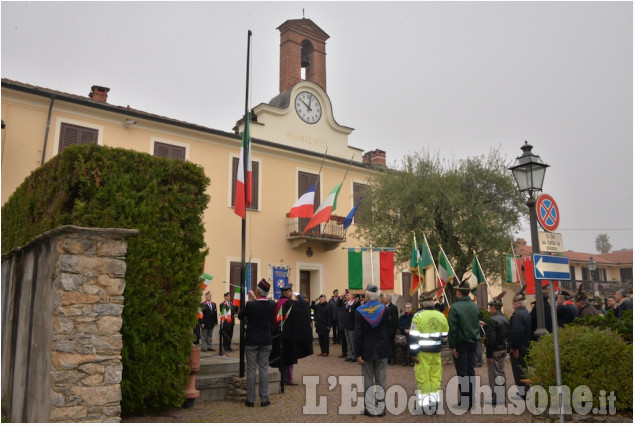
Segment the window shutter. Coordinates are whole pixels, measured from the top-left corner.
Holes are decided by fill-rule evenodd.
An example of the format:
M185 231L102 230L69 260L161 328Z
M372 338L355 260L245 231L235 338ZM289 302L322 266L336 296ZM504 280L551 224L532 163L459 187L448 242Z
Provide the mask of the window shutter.
M154 147L154 156L167 158L170 159L176 159L184 161L185 159L185 153L186 149L182 146L178 146L160 142L155 142Z
M63 151L63 149L71 145L77 145L96 144L98 137L98 130L62 122L60 130L60 140L58 153Z
M241 262L230 262L230 283L234 285L239 285L241 280L240 278L241 268ZM255 291L257 284L258 269L258 265L254 263L251 263L251 272L250 281L248 287L246 288L247 292L251 289ZM233 294L235 291L235 287L231 287L229 291Z

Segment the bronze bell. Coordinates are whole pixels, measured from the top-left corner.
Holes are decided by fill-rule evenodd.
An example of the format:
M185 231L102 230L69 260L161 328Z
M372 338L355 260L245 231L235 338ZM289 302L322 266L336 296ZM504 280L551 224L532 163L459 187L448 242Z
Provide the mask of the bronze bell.
M309 57L306 51L304 50L302 50L301 55L301 67L304 68L308 68L310 64L309 59Z

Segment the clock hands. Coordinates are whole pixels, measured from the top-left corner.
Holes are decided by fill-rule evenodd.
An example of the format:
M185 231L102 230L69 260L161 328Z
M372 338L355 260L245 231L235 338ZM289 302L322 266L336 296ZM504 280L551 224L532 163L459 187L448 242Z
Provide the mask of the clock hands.
M312 111L312 108L302 99L300 99L303 104L308 108L308 111Z

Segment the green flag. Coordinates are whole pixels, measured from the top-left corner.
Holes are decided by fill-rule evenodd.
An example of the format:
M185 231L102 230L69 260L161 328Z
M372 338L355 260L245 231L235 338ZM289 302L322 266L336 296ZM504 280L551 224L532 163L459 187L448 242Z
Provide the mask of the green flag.
M476 254L474 257L472 269L472 273L473 275L476 279L478 284L486 283L485 282L485 277L478 260Z

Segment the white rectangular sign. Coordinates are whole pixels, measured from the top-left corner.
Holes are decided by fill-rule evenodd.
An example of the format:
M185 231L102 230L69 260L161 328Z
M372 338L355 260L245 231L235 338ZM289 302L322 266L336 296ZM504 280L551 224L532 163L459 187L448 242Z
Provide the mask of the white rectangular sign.
M562 237L561 233L538 232L538 236L539 242L540 252L553 253L563 253L564 251Z

